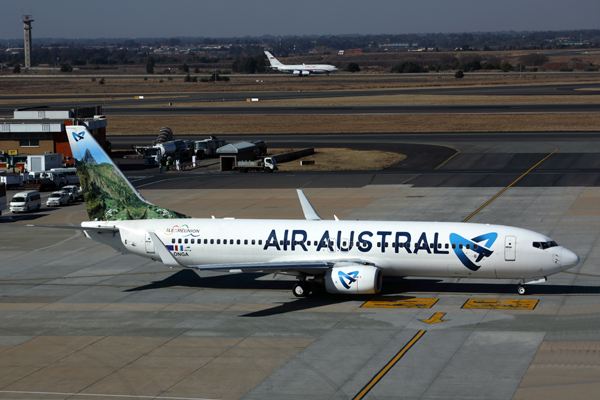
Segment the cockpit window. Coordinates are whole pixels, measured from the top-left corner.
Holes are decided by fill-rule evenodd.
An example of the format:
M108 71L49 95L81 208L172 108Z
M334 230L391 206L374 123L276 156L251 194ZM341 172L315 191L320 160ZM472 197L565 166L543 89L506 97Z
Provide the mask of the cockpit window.
M558 247L558 244L554 241L550 241L546 242L533 242L532 244L534 248L545 249L547 249L551 247Z

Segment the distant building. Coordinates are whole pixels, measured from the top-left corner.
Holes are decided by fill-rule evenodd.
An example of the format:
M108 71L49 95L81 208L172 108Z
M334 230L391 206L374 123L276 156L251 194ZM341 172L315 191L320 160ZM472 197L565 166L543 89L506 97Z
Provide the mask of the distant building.
M68 141L65 126L80 124L86 125L88 129L102 146L106 148L106 131L107 121L102 112L102 106L74 109L52 109L43 107L35 108L18 109L14 111L13 119L0 119L0 168L6 168L7 163L14 165L25 164L28 155L51 153L61 153L64 159L73 157Z

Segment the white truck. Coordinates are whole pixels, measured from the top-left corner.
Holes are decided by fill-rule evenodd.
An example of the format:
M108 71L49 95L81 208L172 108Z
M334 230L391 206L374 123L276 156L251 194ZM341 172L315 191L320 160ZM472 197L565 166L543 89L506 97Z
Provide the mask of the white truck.
M239 161L233 166L233 170L237 170L243 173L253 171L272 172L278 169L276 160L271 157L266 157L262 160L252 161Z
M151 147L145 149L145 153L144 155L145 161L145 165L158 165L162 158L175 155L179 153L184 153L188 151L188 142L181 140L172 141L158 144Z
M69 182L65 175L61 173L54 173L46 171L47 172L30 172L28 178L24 183L25 189L44 190L52 190L60 188L70 183Z
M5 185L7 189L14 189L23 186L24 180L23 175L19 174L6 174L4 173L0 175L0 183L6 184Z
M77 201L83 200L83 192L80 187L79 187L75 185L67 185L62 188L61 191L65 191L65 192L69 193L69 201L73 203Z
M217 153L216 152L217 149L226 145L226 140L218 139L213 136L209 139L205 139L200 141L194 141L194 153L197 157L201 159L206 158L215 157Z

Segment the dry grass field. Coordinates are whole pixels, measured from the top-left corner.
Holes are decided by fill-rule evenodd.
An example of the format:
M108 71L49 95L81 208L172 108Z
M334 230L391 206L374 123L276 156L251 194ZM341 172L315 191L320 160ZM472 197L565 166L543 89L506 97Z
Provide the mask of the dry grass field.
M576 114L478 114L464 115L446 114L381 115L301 115L279 116L212 116L108 117L110 135L156 135L164 125L171 127L175 135L244 134L262 135L275 134L285 134L353 132L359 133L386 132L458 132L517 131L597 131L600 126L600 115L589 113Z
M315 148L315 154L285 163L279 163L278 167L280 171L341 171L380 170L395 164L405 159L406 155L388 152L378 151L362 151L343 148ZM271 149L271 154L278 154L299 149ZM315 164L309 165L301 165L300 161L309 160L315 161Z

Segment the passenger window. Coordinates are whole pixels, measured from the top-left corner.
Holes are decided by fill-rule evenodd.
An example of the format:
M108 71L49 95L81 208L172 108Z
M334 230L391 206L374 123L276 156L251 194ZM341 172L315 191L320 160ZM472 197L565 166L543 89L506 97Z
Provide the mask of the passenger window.
M377 244L377 247L381 247L381 243L379 241Z
M452 249L455 249L456 248L456 244L452 244Z
M248 244L248 240L244 240L244 244L247 245Z
M255 245L255 240L252 240L252 245Z
M262 245L262 240L259 240L258 243L260 245Z
M388 247L389 244L390 243L386 242L384 243L385 247Z
M227 239L224 239L223 242L224 245L227 245Z
M192 245L193 244L195 243L195 239L191 239L190 241Z
M459 249L463 249L463 244L459 244Z
M466 244L466 249L470 249L470 244Z
M240 245L241 242L238 238L237 243L237 245Z
M217 244L220 244L220 239L217 239Z
M282 239L281 241L280 239L280 243L278 244L283 245L284 244ZM247 243L246 242L246 244L247 244Z
M188 244L188 239L185 239L184 242L186 244Z
M399 243L398 246L399 248L403 248L404 247L404 243Z
M207 244L207 239L204 239L204 244ZM211 242L212 244L212 239Z
M286 241L286 243L289 247L290 244L290 241L288 241L290 240ZM253 242L253 244L254 244L254 243Z
M178 239L178 243L181 244L182 243L182 239Z
M174 238L172 238L172 243L175 244L176 243L176 239Z
M311 241L308 241L306 242L307 246L311 246Z
M210 244L214 244L214 239L210 239Z
M444 249L448 249L449 248L449 244L446 243L444 247L446 248Z
M316 241L314 241L314 246L318 246L318 242Z
M475 245L474 243L473 248L475 251L478 247L478 245L476 244Z

